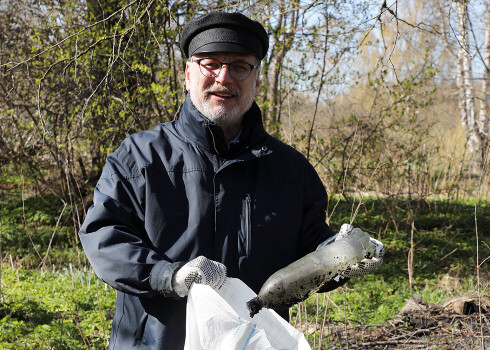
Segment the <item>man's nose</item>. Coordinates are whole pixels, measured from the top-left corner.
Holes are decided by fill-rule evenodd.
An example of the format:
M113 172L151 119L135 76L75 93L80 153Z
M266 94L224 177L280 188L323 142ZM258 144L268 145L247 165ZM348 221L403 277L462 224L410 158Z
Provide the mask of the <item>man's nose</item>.
M232 81L234 79L231 77L229 65L225 64L223 64L220 71L216 77L215 76L215 81L218 82L223 85L224 83L228 83Z

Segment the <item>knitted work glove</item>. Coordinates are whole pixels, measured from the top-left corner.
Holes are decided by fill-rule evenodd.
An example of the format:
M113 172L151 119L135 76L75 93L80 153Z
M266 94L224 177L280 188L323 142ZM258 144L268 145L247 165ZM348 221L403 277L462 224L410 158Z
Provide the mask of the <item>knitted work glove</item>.
M344 278L358 277L363 276L371 272L380 266L381 266L385 252L385 247L383 243L371 237L370 242L376 247L374 253L367 256L360 262L348 268L344 271L338 275L333 278L338 282L341 277ZM353 228L353 226L349 224L343 224L338 234L326 240L325 242L321 243L317 249L325 245L344 238L349 235L356 230L361 230L358 228Z
M366 256L361 262L355 264L347 269L341 273L341 276L345 278L360 277L365 275L371 272L380 266L383 262L383 257L385 253L385 247L383 243L371 237L370 240L373 245L375 245L375 252L371 255ZM336 238L336 240L340 239L350 234L356 230L361 230L358 228L353 228L352 225L347 224L343 224Z
M227 274L225 265L215 261L210 260L203 256L199 256L184 265L178 270L174 274L172 278L172 286L174 290L179 296L183 297L187 295L192 284L193 283L206 284L217 290L225 283Z

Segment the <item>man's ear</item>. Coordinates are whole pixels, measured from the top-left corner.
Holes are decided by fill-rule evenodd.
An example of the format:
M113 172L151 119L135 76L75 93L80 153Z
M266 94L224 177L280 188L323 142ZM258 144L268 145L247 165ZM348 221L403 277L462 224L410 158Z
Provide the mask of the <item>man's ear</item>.
M260 70L257 74L257 77L255 82L256 88L255 96L257 96L259 88L261 83L260 76Z
M185 86L187 91L189 92L190 90L190 63L188 62L186 63L185 74Z

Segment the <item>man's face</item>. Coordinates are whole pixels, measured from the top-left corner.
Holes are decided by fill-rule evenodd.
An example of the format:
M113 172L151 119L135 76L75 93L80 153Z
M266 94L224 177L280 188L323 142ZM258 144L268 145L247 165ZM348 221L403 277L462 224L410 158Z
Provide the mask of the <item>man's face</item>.
M228 65L223 66L218 76L214 77L207 77L202 74L199 68L199 64L195 62L188 62L186 66L186 88L190 95L191 100L195 107L207 118L224 128L230 126L240 123L245 112L250 108L257 93L260 84L259 75L256 68L252 71L247 79L239 81L232 78L230 74ZM258 63L258 59L252 55L232 53L203 53L192 56L197 59L202 58L213 58L226 63L231 63L236 61L240 61L255 65Z

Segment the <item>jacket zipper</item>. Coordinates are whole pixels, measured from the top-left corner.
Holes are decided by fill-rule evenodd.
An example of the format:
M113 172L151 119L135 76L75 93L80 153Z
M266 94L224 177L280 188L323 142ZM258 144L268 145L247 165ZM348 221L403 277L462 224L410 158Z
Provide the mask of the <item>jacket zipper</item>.
M252 200L250 194L246 194L245 209L245 230L246 230L245 235L246 253L247 257L249 257L251 253L251 204Z
M213 142L213 146L214 150L218 156L219 154L219 153L217 149L215 137L212 131L211 130L209 121L206 121L205 124L205 128L206 126L207 130L211 136Z
M217 208L218 202L216 184L216 176L219 169L221 165L221 162L219 156L218 157L219 152L217 151L216 142L214 135L211 131L210 129L210 125L209 121L205 121L205 126L207 130L211 136L213 142L213 146L214 150L217 154L213 155L214 161L214 165L213 163L214 168L213 183L213 188L214 216L214 232L216 236L217 228Z

